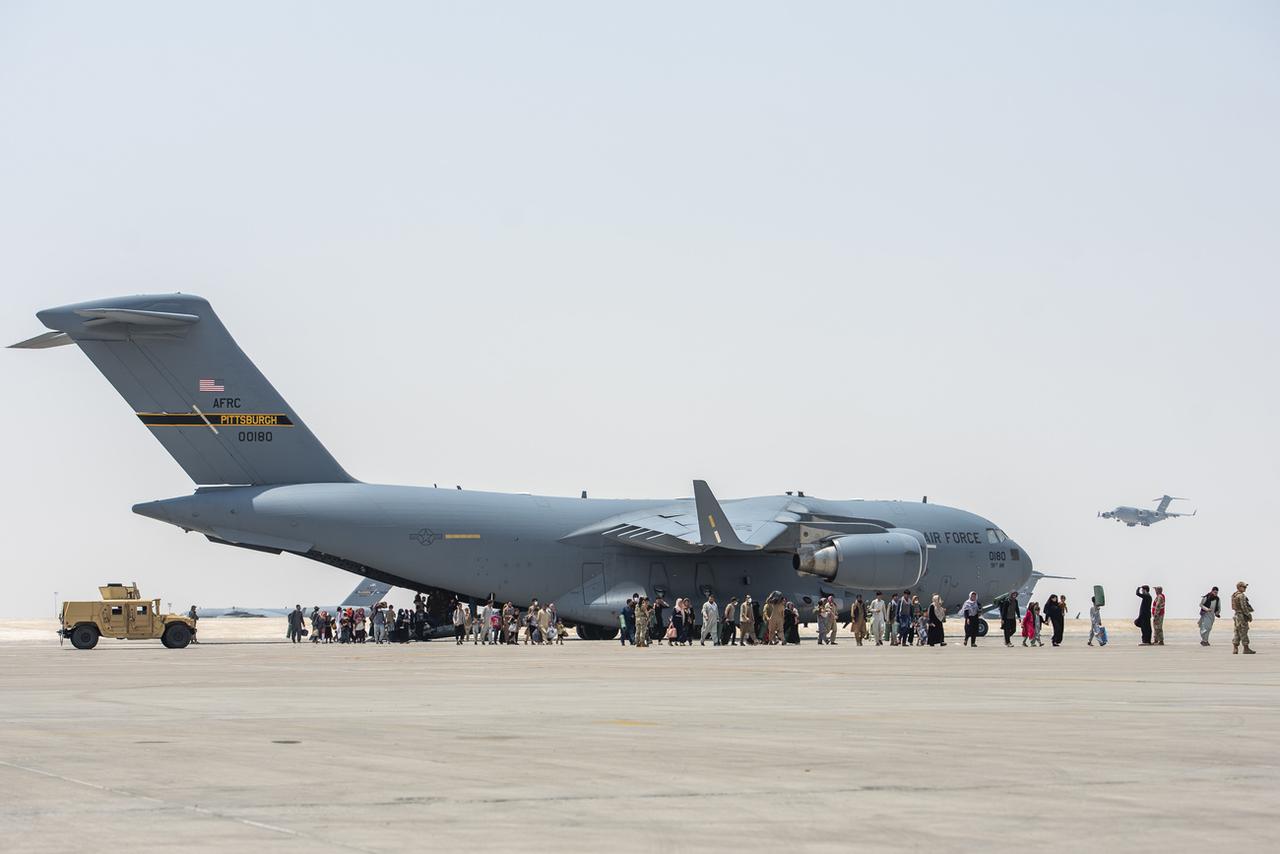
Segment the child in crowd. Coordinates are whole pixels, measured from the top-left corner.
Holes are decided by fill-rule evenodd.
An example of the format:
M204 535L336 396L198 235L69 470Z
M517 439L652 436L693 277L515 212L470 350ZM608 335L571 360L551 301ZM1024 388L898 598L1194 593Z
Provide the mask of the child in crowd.
M1107 642L1105 630L1102 625L1100 615L1100 607L1097 602L1096 597L1091 597L1090 618L1090 632L1087 645L1092 646L1096 637L1100 646L1105 646Z
M1039 613L1039 602L1031 602L1025 610L1022 621L1022 646L1033 646L1042 645L1039 638L1041 619Z

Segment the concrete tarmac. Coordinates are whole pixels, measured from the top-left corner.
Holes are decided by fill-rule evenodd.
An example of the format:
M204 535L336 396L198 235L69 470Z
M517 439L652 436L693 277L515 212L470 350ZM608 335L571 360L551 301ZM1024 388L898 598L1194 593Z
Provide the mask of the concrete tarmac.
M859 647L843 632L836 647L747 648L620 648L616 642L567 642L562 648L456 646L451 640L400 646L297 646L280 641L284 624L275 620L203 620L200 645L173 652L153 642L102 641L91 653L57 647L52 623L0 624L0 851L404 851L476 846L476 850L655 851L675 850L964 850L1021 848L1168 851L1269 847L1280 777L1280 625L1255 623L1255 657L1230 654L1230 620L1219 621L1211 648L1200 647L1192 621L1171 621L1165 648L1140 648L1125 621L1115 617L1107 649L1084 647L1087 624L1072 622L1063 648L1006 649L994 634L970 650L953 637L944 649Z

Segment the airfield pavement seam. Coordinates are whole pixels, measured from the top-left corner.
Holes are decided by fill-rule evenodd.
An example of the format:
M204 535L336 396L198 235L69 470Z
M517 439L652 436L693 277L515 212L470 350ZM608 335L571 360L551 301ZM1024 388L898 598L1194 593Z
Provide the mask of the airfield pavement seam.
M91 788L115 796L148 802L159 806L238 823L242 825L302 839L311 839L329 846L335 845L332 840L299 831L246 818L219 810L214 810L191 804L184 804L76 778L37 768L0 759L0 766L39 775L74 785ZM342 846L366 854L379 854L376 851L347 843Z

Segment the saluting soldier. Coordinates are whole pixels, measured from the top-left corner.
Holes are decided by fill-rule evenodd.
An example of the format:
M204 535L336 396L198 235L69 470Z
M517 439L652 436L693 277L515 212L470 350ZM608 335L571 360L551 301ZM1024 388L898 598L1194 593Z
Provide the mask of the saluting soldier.
M1233 654L1239 654L1239 649L1242 645L1245 654L1255 654L1255 650L1250 649L1248 632L1253 610L1246 594L1248 584L1242 581L1237 583L1236 590L1231 599L1231 605L1234 615L1233 650Z

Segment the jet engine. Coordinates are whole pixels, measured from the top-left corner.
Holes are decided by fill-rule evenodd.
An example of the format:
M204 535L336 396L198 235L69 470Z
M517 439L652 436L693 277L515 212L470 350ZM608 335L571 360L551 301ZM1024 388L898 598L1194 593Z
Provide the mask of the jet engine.
M793 566L797 572L816 576L830 582L857 589L901 590L913 587L924 574L927 554L924 537L918 532L905 529L894 529L878 533L854 534L834 538L829 544L819 548L805 547L793 557Z

